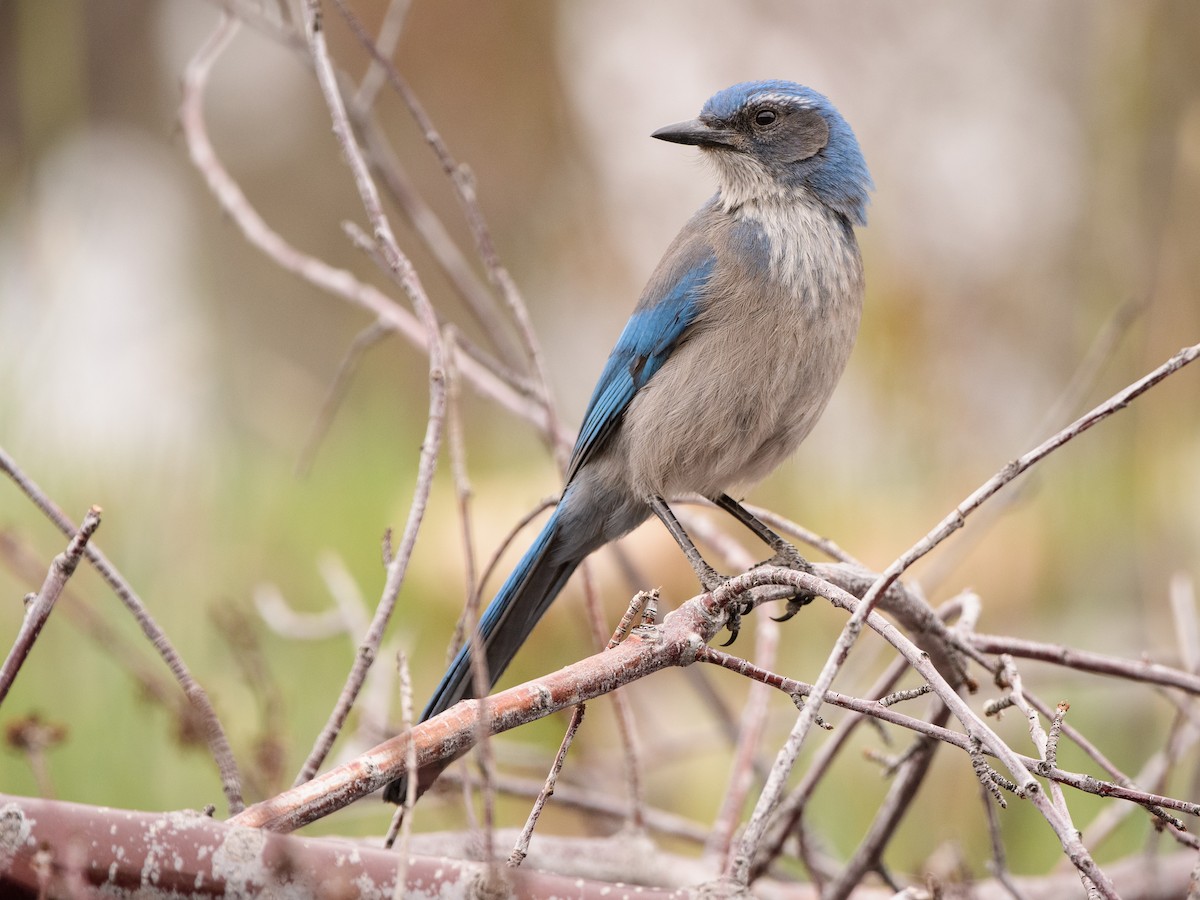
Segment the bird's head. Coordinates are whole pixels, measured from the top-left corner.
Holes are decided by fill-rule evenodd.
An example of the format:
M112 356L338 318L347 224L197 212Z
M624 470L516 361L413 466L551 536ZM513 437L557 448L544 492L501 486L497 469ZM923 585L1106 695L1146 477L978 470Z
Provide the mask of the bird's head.
M791 199L805 193L856 224L865 224L868 193L874 186L853 131L829 100L810 88L792 82L775 80L740 83L719 92L706 102L698 118L659 129L652 136L666 141L699 146L717 167L722 202L730 209L754 200Z

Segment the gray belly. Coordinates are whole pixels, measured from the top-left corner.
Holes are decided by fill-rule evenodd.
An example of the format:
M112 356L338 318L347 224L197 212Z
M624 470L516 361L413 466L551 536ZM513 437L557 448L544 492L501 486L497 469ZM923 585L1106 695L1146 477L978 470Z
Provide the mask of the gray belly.
M763 478L791 454L811 430L824 409L848 359L857 325L857 315L833 328L824 321L806 326L794 321L773 322L770 328L713 329L700 332L680 347L630 404L621 433L619 452L625 457L632 486L637 493L668 496L694 491L710 497L750 486Z

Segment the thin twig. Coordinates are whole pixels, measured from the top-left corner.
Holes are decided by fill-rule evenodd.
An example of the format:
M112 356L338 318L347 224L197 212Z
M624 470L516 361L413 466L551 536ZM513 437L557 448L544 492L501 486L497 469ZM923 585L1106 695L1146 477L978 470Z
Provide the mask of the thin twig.
M565 761L566 755L585 716L586 704L581 703L575 708L547 778L537 797L519 837L508 859L509 867L518 867L528 855L528 849L534 829L548 798L555 793L558 777ZM625 639L635 618L642 614L644 624L652 624L657 614L658 591L639 592L632 600L605 649L611 650ZM644 813L639 826L645 827Z
M1066 386L1029 434L1026 440L1033 440L1076 411L1098 379L1103 367L1109 363L1121 341L1148 305L1147 298L1130 298L1117 307L1089 347ZM986 511L975 519L956 543L928 565L922 575L922 583L926 590L932 592L964 561L1005 513L1024 498L1031 486L1027 480L990 505Z
M390 0L375 42L375 46L380 55L386 58L391 58L399 41L412 0ZM378 92L386 82L386 74L378 62L372 59L350 104L350 108L357 114L366 112L373 106Z
M437 320L414 268L399 248L383 210L367 165L353 134L325 42L318 0L309 0L304 4L305 28L318 81L330 113L334 131L351 172L378 247L391 273L409 298L425 332L429 357L429 415L419 458L417 482L400 546L387 570L384 588L371 625L360 645L352 669L332 713L295 780L297 785L309 780L319 768L346 719L376 655L403 582L428 501L443 431L446 403L443 351Z
M645 798L641 774L642 765L636 724L627 692L613 690L610 695L613 704L621 746L624 752L624 768L629 794L629 825L636 831L643 831L645 827ZM593 636L601 644L604 640L605 618L592 567L586 560L579 570L583 586L585 606ZM605 645L610 649L614 646L615 636Z
M585 716L586 704L581 703L573 709L572 716L544 785L539 792L525 824L508 859L508 866L518 867L527 856L532 835L547 800L553 794L568 751ZM658 591L638 593L632 600L627 610L605 649L611 650L624 640L634 619L644 613L645 624L650 624L656 615ZM640 827L645 828L644 816Z
M381 54L368 34L343 0L334 0L335 5L362 45L385 72L390 84L403 101L457 192L459 200L476 243L477 252L489 276L508 308L538 382L552 448L561 468L565 466L568 447L556 438L559 428L549 385L548 370L526 306L510 274L499 258L488 226L477 199L473 176L467 166L456 161L414 92L392 63Z
M178 682L197 718L220 775L223 789L231 815L239 812L244 807L237 764L217 714L204 690L194 678L174 646L129 584L97 546L90 544L83 549L87 559L132 615ZM12 458L0 447L0 468L65 536L73 537L78 530L46 493L21 471Z
M411 813L417 798L417 778L411 777L407 779L405 796L393 817L392 828L385 837L384 846L390 849L398 837L392 829L398 830L399 840L397 855L400 861L394 897L398 900L403 896L403 887L407 882L407 869L410 856L409 847L413 817ZM397 654L397 670L399 685L402 730L407 731L412 728L414 719L410 669L406 655L402 651ZM414 743L409 742L406 749L406 765L409 772L416 772L416 752Z
M514 868L521 865L528 854L528 850L532 835L547 800L554 792L558 776L565 761L566 755L583 721L586 710L586 703L581 703L574 708L567 728L542 789L538 794L520 834L507 860L507 865Z
M996 681L1007 686L1014 705L1025 717L1031 741L1037 753L1043 761L1042 771L1048 771L1056 766L1048 753L1048 736L1041 723L1038 713L1026 698L1021 674L1010 656L1003 654L1000 658L1001 668ZM1070 822L1070 814L1061 787L1056 782L1050 782L1049 789L1051 801L1066 820Z
M843 719L830 741L824 743L808 766L798 786L786 797L777 810L762 850L756 856L751 871L751 878L759 878L782 852L788 835L803 830L803 816L809 799L859 726L865 722L878 721L869 715L860 713ZM909 669L908 663L901 657L891 663L866 692L866 697L877 703L889 693ZM936 612L940 621L948 621L970 604L961 595L941 605ZM815 881L821 881L822 875L818 872L809 872Z
M787 836L802 831L804 814L809 799L859 726L873 718L865 704L863 709L841 721L838 728L829 741L824 743L806 769L800 782L778 807L767 838L755 859L751 872L751 878L759 878L783 852ZM908 662L901 657L892 662L866 693L866 698L877 698L885 695L908 670ZM833 692L827 694L827 702L841 706L839 693ZM811 876L821 887L822 873L810 871ZM879 703L873 699L868 699L864 704ZM879 710L888 708L880 703Z
M576 784L565 784L561 780L555 784L554 797L556 807L577 811L590 826L601 820L608 820L618 826L628 821L628 803L622 798L614 798L612 794L599 785L593 788ZM654 807L647 807L646 824L648 830L701 847L706 841L710 830L709 826ZM494 786L499 794L535 801L545 786L544 779L539 780L498 773ZM445 782L449 785L468 783L476 787L477 779L467 771L451 768L439 776L438 784Z
M266 11L273 6L260 0L206 0L209 4L217 9L224 15L232 17L258 31L280 46L293 51L302 57L306 54L307 46L303 34L282 15L272 16ZM275 6L282 12L288 9L287 4L281 2Z
M1180 651L1183 668L1192 673L1200 672L1200 614L1198 614L1195 585L1191 577L1183 572L1176 572L1169 581L1168 596Z
M1002 488L1051 453L1124 407L1135 398L1200 356L1200 343L1182 350L1166 362L1027 453L1013 461L964 500L929 533L887 568L868 591L844 627L816 682L817 690L801 712L789 738L779 753L755 811L743 835L741 847L729 874L737 884L747 884L751 860L764 835L770 816L782 798L787 779L793 769L801 747L817 717L822 699L857 639L863 624L883 594L901 574L963 526L968 516ZM1083 849L1073 828L1047 807L1036 789L1032 798L1051 824L1068 854L1086 877L1098 878L1097 887L1106 896L1112 896L1111 885Z
M157 667L143 658L139 645L113 626L81 597L73 595L69 584L58 604L61 614L65 616L134 679L141 695L161 705L174 720L177 733L185 743L202 741L202 729L198 726L196 712L170 679L163 676ZM42 559L36 557L31 549L9 532L0 531L0 554L17 576L31 584L39 583L44 576Z
M1047 736L1045 756L1047 763L1051 766L1056 766L1059 740L1063 728L1065 716L1070 707L1068 701L1059 701Z
M296 474L302 477L309 473L319 447L324 439L335 416L342 404L362 358L369 349L391 334L393 330L377 319L357 334L340 363L319 410L312 423L296 464Z
M830 538L819 534L771 510L759 506L744 504L746 508L774 530L786 536L790 536L840 562L862 566L859 561Z
M726 862L754 775L754 766L767 723L771 691L768 685L756 681L751 683L745 700L738 739L721 805L713 824L712 833L705 849L706 853ZM773 668L778 646L780 627L778 622L767 616L760 615L756 620L754 657L758 665L765 669Z
M918 736L913 742L871 824L855 852L834 881L822 890L822 900L846 900L864 876L882 866L882 855L904 816L912 807L915 796L929 771L937 744L930 737ZM930 720L930 725L941 726L949 719L950 711L940 702Z
M481 789L479 793L483 810L482 821L480 826L483 860L487 865L493 879L498 878L496 849L494 837L495 831L495 768L490 739L490 721L488 695L492 686L484 644L476 625L478 602L478 591L472 591L473 603L469 602L464 610L463 620L470 649L469 660L473 682L474 695L478 698L479 713L475 737L475 755L481 775ZM409 777L410 782L416 779Z
M0 668L0 705L4 701L20 669L49 618L58 599L81 559L88 542L100 524L102 508L93 505L87 513L79 529L71 538L66 549L54 558L40 590L27 605L24 617L12 648Z
M477 582L476 591L491 578L500 561L520 532L545 511L557 505L558 498L545 498L516 522L501 541L484 566ZM458 652L465 635L465 609L457 621L454 633L447 649L447 663Z
M460 416L457 372L451 353L447 358L447 416L451 466L462 537L466 599L459 625L466 630L471 646L470 662L475 696L485 699L492 685L487 665L486 650L476 629L481 599L476 579L474 543L472 539L470 506L471 488L467 472L465 444ZM480 793L483 807L482 840L484 858L494 875L497 858L493 837L495 826L495 791L493 787L495 767L488 734L486 700L482 703L476 748L476 755L482 775L482 789ZM457 331L448 326L443 340L448 348L454 348Z
M533 832L549 797L555 793L558 778L565 761L566 755L585 716L586 704L580 703L574 709L558 751L545 781L537 796L508 861L510 867L518 867L526 857ZM639 592L631 601L605 649L610 650L620 644L628 634L635 618L643 616L643 624L652 625L657 615L658 590L647 592ZM644 812L639 827L645 829Z
M890 737L881 720L859 710L840 720L830 740L822 742L813 759L806 767L800 782L780 805L772 819L764 845L756 856L751 868L751 879L760 878L783 852L789 836L795 834L802 856L809 850L811 843L803 817L810 797L848 744L857 727L865 723L877 729L881 742L890 743ZM890 691L910 667L902 657L893 661L866 692L868 709L885 708L875 704ZM833 868L809 854L802 859L809 871L810 877L819 892L833 875ZM958 614L961 604L959 598L952 598L938 609L936 614L940 623Z
M1092 673L1112 676L1135 682L1143 682L1178 689L1194 695L1200 695L1200 675L1144 660L1133 660L1065 647L1061 645L1033 641L1007 636L974 633L962 638L965 644L983 653L1006 654L1014 657L1032 659Z
M989 861L988 867L992 874L1015 900L1025 900L1024 895L1013 881L1007 865L1007 858L1000 827L999 817L991 793L987 787L980 783L980 795L984 807L993 859Z
M471 263L429 203L425 200L377 121L367 115L355 115L355 124L364 137L373 171L380 180L382 186L429 251L434 261L464 303L471 316L480 326L479 330L500 358L476 344L464 339L461 348L507 382L519 387L540 403L541 393L523 372L523 357L514 340L508 339L509 331L491 293L477 275Z
M901 702L905 702L916 698L930 692L931 688L926 684L913 689L898 691L889 694L883 697L879 698L878 702L884 706L891 706Z
M375 287L362 281L346 270L337 268L292 246L266 223L222 164L209 139L203 113L203 101L211 68L237 32L238 21L223 15L215 31L200 49L185 70L179 119L191 160L221 208L240 230L247 241L285 271L291 272L314 286L366 311L417 349L428 354L430 349L430 334L418 318ZM548 424L544 408L494 370L464 353L457 361L461 375L482 395L546 433ZM559 440L568 441L569 436L558 434Z
M256 719L259 735L254 744L254 752L245 774L248 790L261 796L269 796L283 789L283 768L288 749L285 745L285 736L288 732L283 693L265 658L256 621L251 612L239 604L224 601L211 609L210 618L218 632L226 641L230 655L244 683L259 707Z
M463 424L461 414L461 399L460 384L454 353L448 353L446 366L448 407L447 412L450 460L461 531L463 558L463 578L467 593L467 606L472 609L472 617L477 618L480 596L477 579L475 542L472 537L472 519L471 510L472 488L468 472ZM447 327L445 337L445 345L451 349L457 345L458 330Z
M1059 725L1060 733L1071 740L1083 752L1104 770L1108 773L1111 779L1127 786L1136 787L1133 781L1113 763L1089 740L1069 723L1062 719ZM1030 704L1042 715L1054 719L1055 715L1046 703L1035 694L1026 691L1026 697Z

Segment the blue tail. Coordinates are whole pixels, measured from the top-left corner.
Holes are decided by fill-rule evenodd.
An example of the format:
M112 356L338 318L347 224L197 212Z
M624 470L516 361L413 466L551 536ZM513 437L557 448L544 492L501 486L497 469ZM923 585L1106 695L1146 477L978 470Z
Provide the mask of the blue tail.
M578 535L571 541L564 540L560 525L566 504L561 502L542 531L490 603L479 622L478 632L485 654L490 685L494 685L535 626L579 564L595 547L579 545ZM469 641L459 651L421 716L420 721L424 721L444 711L463 699L476 696ZM406 794L406 779L402 777L388 784L383 794L387 802L402 803ZM419 772L418 795L436 778L446 763Z

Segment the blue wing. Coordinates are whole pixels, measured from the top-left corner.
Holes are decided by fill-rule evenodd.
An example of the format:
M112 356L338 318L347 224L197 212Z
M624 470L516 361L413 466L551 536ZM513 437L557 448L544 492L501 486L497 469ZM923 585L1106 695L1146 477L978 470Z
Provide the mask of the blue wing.
M632 315L612 350L589 402L568 469L568 482L619 423L626 408L637 392L664 363L683 334L700 312L703 289L715 265L715 256L710 251L670 281L665 290L649 292Z

